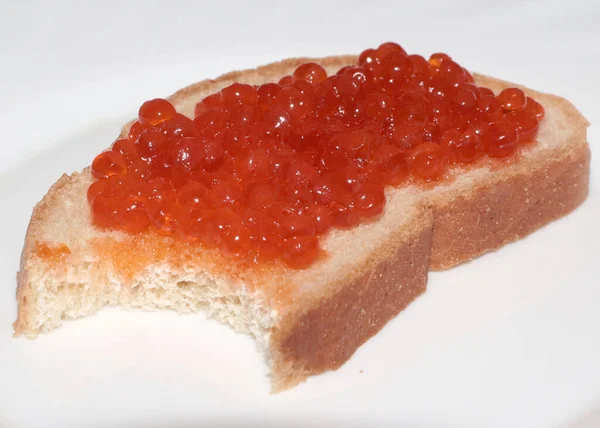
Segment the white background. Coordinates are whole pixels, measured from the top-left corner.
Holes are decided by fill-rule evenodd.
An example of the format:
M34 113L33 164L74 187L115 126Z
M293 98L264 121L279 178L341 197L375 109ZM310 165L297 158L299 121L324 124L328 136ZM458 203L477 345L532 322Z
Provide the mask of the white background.
M520 242L451 271L430 275L429 290L365 346L340 370L317 377L285 394L268 396L267 371L251 340L199 315L153 314L107 310L95 317L75 322L36 340L12 339L10 324L16 315L14 274L31 209L61 173L84 167L107 144L145 99L167 95L192 82L292 56L319 56L354 53L391 39L412 53L447 52L467 68L564 96L573 102L593 124L588 133L594 154L599 135L600 5L597 1L392 1L294 2L56 1L0 1L0 216L3 237L0 247L0 427L90 427L253 426L332 426L488 427L600 427L600 279L597 266L600 257L598 161L594 156L591 197L577 212Z

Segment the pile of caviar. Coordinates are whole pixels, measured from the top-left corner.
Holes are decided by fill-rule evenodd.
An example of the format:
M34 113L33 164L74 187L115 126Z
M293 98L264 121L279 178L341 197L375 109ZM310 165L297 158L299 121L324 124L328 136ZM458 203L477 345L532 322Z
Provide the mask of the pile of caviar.
M305 268L316 260L320 252L318 237L332 228L346 229L379 216L386 205L385 186L397 186L407 182L433 182L444 178L454 165L472 164L483 157L508 158L521 146L534 140L545 109L517 88L507 88L498 94L474 84L474 77L444 53L433 54L428 60L418 55L409 55L394 42L362 52L356 66L346 66L330 77L320 65L306 62L278 82L257 86L235 83L197 103L193 120L182 115L165 99L154 99L143 104L127 138L117 140L110 151L99 154L92 163L92 174L97 180L87 190L94 225L136 233L149 229L220 250L224 257L247 261L279 260L293 268Z

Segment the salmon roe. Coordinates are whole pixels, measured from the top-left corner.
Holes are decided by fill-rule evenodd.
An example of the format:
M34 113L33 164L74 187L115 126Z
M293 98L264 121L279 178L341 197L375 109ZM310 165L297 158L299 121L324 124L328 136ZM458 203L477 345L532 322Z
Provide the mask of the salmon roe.
M126 138L117 140L110 151L99 154L92 164L93 182L87 193L95 226L137 233L150 229L211 248L218 248L224 257L245 261L280 261L293 268L308 268L320 255L319 237L333 228L346 229L380 216L386 206L385 186L443 180L452 167L471 164L485 157L505 158L514 154L521 145L534 141L545 109L518 88L508 88L497 94L487 88L477 86L471 74L444 53L435 53L428 59L407 53L396 43L383 43L379 48L362 51L356 65L345 67L330 76L323 67L315 63L302 64L289 76L258 86L236 83L198 102L193 119L180 115L167 100L157 99L144 103Z

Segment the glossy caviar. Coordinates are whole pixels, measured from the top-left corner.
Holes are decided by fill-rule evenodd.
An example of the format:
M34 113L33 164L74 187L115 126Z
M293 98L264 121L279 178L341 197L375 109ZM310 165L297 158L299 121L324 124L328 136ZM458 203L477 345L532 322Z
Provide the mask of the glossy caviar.
M344 67L331 76L316 63L300 64L291 76L258 86L236 83L197 103L193 120L179 114L167 100L155 99L143 104L127 138L117 140L110 151L99 154L92 163L92 176L97 179L87 190L94 225L136 233L150 229L209 247L217 247L226 258L256 262L278 260L295 269L308 267L320 256L319 236L333 228L346 229L379 216L386 205L385 186L397 186L407 182L434 182L444 178L454 165L471 164L484 157L505 158L514 154L520 146L534 140L545 109L517 88L507 88L498 94L475 85L473 77L446 54L434 53L428 60L418 55L409 55L396 43L386 43L375 49L364 50L355 66Z

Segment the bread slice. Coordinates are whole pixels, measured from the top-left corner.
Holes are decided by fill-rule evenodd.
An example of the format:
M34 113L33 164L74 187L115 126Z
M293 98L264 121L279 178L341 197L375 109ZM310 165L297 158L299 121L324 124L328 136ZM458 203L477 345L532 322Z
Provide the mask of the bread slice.
M587 122L567 100L521 88L545 107L547 114L540 127L538 141L501 165L484 161L465 170L453 169L451 178L428 189L411 185L386 190L388 202L380 218L347 231L333 230L321 242L328 255L306 270L295 271L283 267L243 266L220 259L218 253L152 233L129 235L120 232L100 230L92 226L86 191L92 180L89 169L60 177L35 209L28 229L18 275L18 317L14 325L15 334L33 336L60 326L64 320L90 315L107 305L151 310L172 309L183 313L203 310L240 332L252 334L271 365L273 390L287 389L313 374L338 368L366 341L426 289L427 271L446 269L522 237L579 206L587 197L590 154L586 139ZM181 90L169 98L179 111L190 116L198 100L236 81L253 84L279 80L305 61L319 62L331 74L343 66L357 63L354 56L291 59L254 69L226 74L215 80L202 81ZM63 257L40 257L35 246L40 242L66 245L71 253ZM476 74L476 82L497 91L512 84Z

